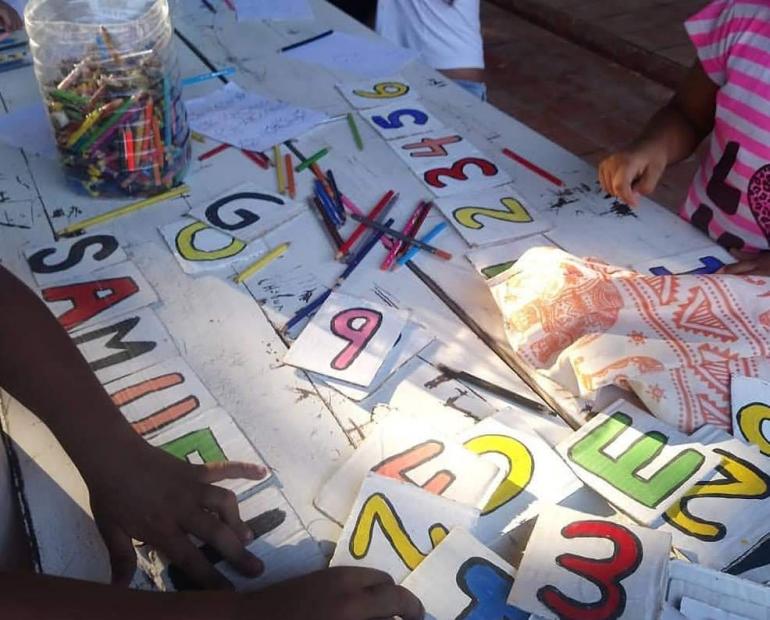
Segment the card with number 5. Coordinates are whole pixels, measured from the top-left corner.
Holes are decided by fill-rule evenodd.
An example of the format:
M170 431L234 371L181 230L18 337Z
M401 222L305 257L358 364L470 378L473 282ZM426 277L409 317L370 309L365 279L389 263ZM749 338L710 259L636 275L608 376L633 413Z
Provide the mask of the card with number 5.
M362 111L361 115L385 140L391 140L442 129L444 125L417 101L398 103Z

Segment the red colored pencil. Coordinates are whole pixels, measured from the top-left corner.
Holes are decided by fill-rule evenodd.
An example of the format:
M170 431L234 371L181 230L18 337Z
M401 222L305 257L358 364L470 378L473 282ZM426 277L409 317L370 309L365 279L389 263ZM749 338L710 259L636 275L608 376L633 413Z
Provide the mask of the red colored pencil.
M399 252L404 245L404 241L396 240L389 252L386 258L381 265L381 270L386 271L390 269ZM424 202L420 201L408 220L402 231L406 235L411 235L411 231L414 227L423 208Z
M269 162L264 156L259 153L242 149L241 152L248 158L253 162L265 170L269 170Z
M408 234L413 237L417 236L429 213L434 205L432 202L424 202L421 205L421 210L417 216L413 226L410 230ZM406 244L404 244L397 253L397 259L402 257L409 251L410 247Z
M203 161L215 156L224 151L228 149L231 145L224 143L204 153L198 157L198 161Z
M348 254L358 240L368 229L365 224L359 224L352 234L342 246L337 254L337 260ZM366 217L370 220L376 220L385 207L390 204L396 195L394 191L390 190L380 200Z
M565 186L564 182L560 179L532 162L517 154L505 147L502 151L506 156L555 185L559 187L563 187Z
M292 158L290 153L286 153L284 158L285 162L285 167L287 178L288 193L290 198L294 200L296 196L296 184L293 165Z

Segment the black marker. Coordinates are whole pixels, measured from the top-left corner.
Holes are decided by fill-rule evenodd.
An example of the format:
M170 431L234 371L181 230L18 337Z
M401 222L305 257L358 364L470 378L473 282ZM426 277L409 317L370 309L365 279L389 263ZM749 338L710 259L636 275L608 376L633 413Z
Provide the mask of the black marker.
M329 30L313 37L303 40L280 49L280 52L285 52L308 44L314 42L331 35L334 33L334 30Z

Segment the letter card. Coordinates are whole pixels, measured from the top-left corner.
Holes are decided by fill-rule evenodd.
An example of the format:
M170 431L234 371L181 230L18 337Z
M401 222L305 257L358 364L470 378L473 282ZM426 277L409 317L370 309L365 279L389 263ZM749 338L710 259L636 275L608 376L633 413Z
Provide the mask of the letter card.
M465 448L456 440L446 437L440 430L421 421L416 417L392 412L379 422L352 455L323 486L315 501L317 507L339 523L345 523L362 482L370 471L398 480L411 483L430 492L479 509L485 506L500 483L502 474L498 466L481 458Z
M23 252L38 286L44 287L126 261L127 257L116 238L109 234L94 234L73 239L65 239L59 242L36 247Z
M267 466L263 460L227 412L221 408L214 408L193 416L188 416L176 423L171 425L148 441L152 444L182 460L195 464L200 464L233 461L251 463ZM232 491L238 495L243 495L270 479L272 474L268 468L268 475L261 480L226 480L216 484Z
M73 331L71 335L73 341L99 379L103 384L126 376L178 355L176 347L162 322L151 309L145 308L135 312L119 316L112 320L83 329Z
M752 620L745 616L728 612L722 609L711 606L692 598L686 597L682 599L680 610L683 616L689 620Z
M386 141L434 131L442 131L444 128L442 123L420 103L416 101L402 103L396 103L359 112L362 116Z
M524 237L547 231L552 225L545 215L535 212L525 204L524 199L514 191L510 185L479 192L436 199L436 204L469 245L474 246L483 246Z
M553 505L540 514L528 544L509 598L510 602L534 614L554 620L657 620L663 606L664 588L671 543L670 535L640 526L625 524Z
M180 357L176 357L108 384L104 387L112 399L132 425L135 431L147 438L154 436L160 430L194 413L200 413L216 406L215 400L186 362Z
M133 312L158 301L157 296L151 286L133 263L127 261L87 274L75 277L63 283L42 288L40 294L59 322L68 331L88 327L107 321L126 313Z
M557 504L582 487L582 483L549 445L533 431L529 433L512 428L495 419L489 418L460 434L459 439L468 450L480 455L500 468L505 476L488 503L482 510L478 524L472 533L484 544L491 545L497 542L500 537L524 521L536 515L542 504Z
M330 566L347 566L375 568L388 573L398 583L408 576L446 536L451 529L458 527L471 531L478 517L478 510L433 494L413 485L371 473L365 478L350 516L341 534Z
M262 190L253 183L247 183L228 191L217 198L193 208L188 215L238 239L247 242L259 238L302 213L303 209L298 204L283 196Z
M733 435L747 443L757 445L764 455L770 456L770 383L756 378L733 375L731 381L731 401L733 421Z
M419 598L425 607L426 620L525 620L531 615L507 603L516 572L513 567L483 545L465 530L456 527L428 556L422 564L403 581L402 585Z
M713 426L701 427L692 437L721 458L714 473L699 482L676 503L664 513L659 530L672 533L674 546L684 552L691 560L708 567L721 570L747 554L765 539L770 531L770 459L760 454L756 446L750 446Z
M697 442L649 414L622 399L597 415L568 439L558 446L557 450L582 480L615 506L639 522L649 525L681 498L697 482L705 478L719 463L720 457Z
M365 300L333 292L316 316L303 331L283 360L286 364L365 387L370 385L405 327L408 317L407 313Z
M476 191L501 185L512 182L510 176L457 132L449 128L439 131L433 131L416 136L388 141L390 146L428 188L438 197L460 194L470 194Z
M247 263L267 251L267 245L259 239L249 243L237 239L231 235L215 229L200 221L189 218L184 218L158 229L184 272L188 274L193 274L226 268L240 262Z
M412 86L401 76L392 76L338 84L337 88L348 102L356 109L367 109L380 106L389 103L407 104L418 99L418 95Z
M471 252L466 256L478 273L492 285L497 281L493 280L508 271L525 252L536 247L554 247L556 246L541 234L503 244L482 248Z

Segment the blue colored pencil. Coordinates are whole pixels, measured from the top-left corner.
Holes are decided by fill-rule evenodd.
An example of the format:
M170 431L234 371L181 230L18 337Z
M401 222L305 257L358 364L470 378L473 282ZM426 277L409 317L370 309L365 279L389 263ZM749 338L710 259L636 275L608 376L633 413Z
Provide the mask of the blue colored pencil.
M335 206L332 199L325 190L322 183L315 179L314 185L315 193L322 205L326 213L335 226L341 226L343 223Z
M237 70L233 67L229 67L222 70L202 74L185 78L181 82L184 87L200 83L213 79L221 77L228 77L234 75Z
M369 238L362 245L361 249L349 262L347 268L337 281L337 286L339 286L343 281L349 277L352 273L360 264L369 253L385 235L385 231L373 231ZM386 227L391 227L395 221L392 217L383 225Z
M447 222L442 222L437 225L421 238L419 240L424 243L429 243L437 237L447 228ZM422 249L413 245L397 262L400 267L404 265L415 257Z
M341 219L343 225L346 221L346 215L344 207L342 203L341 194L337 185L333 172L329 170L326 175L334 195L332 196L338 213Z

